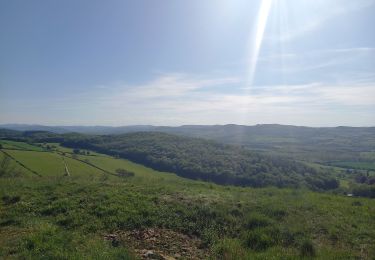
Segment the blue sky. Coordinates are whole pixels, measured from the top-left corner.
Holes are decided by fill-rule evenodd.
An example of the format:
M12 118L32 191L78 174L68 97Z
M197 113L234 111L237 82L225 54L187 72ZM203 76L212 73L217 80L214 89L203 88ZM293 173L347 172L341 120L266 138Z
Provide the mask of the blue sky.
M130 1L114 0L102 1L90 0L40 1L0 0L0 123L26 123L56 125L123 125L144 124L167 125L198 124L222 124L233 123L251 125L261 123L275 123L314 126L375 126L375 0L267 0L259 1L237 0L194 0L184 1L164 0L156 1L138 0Z

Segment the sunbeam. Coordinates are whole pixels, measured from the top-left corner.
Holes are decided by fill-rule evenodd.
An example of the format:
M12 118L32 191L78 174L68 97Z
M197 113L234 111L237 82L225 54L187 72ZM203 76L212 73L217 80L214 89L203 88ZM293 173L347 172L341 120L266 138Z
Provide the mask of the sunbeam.
M248 96L251 94L251 89L254 83L255 76L259 55L263 40L268 18L271 10L272 6L274 0L261 0L261 1L257 17L252 32L249 37L248 44L249 42L248 59L248 63L246 73L245 91L245 95ZM242 121L245 125L248 118L248 108L252 105L249 103L243 108ZM249 98L248 103L251 102Z
M262 0L261 3L253 32L250 37L249 44L250 42L249 63L248 68L247 85L248 87L252 85L255 77L257 63L264 35L270 11L272 6L273 0Z

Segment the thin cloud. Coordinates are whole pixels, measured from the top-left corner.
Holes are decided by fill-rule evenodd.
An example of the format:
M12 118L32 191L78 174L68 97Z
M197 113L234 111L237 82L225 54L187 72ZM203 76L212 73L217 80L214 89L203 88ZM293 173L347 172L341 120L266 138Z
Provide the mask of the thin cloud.
M128 86L129 90L124 88L123 93L101 97L97 102L101 110L108 111L115 109L135 116L144 121L135 123L149 122L166 124L171 123L170 118L180 118L172 124L197 123L242 123L240 115L244 113L252 114L261 113L266 113L269 120L273 119L276 122L284 122L282 121L289 110L288 118L293 118L296 112L310 114L319 117L323 111L329 112L350 109L354 112L366 106L368 111L373 111L375 102L375 84L337 85L331 85L317 82L303 85L282 85L253 87L254 91L250 94L243 88L238 88L230 93L221 92L214 88L219 85L233 84L239 80L223 78L208 78L204 79L190 76L176 77L165 75L147 84L139 86ZM216 122L213 118L217 118L220 114L220 121ZM176 85L179 91L175 91Z
M317 75L312 73L319 73L318 75L320 80L327 80L327 76L332 79L335 78L339 82L347 82L359 77L363 79L370 77L371 78L374 74L373 69L375 65L375 48L361 47L356 48L347 48L327 49L296 53L277 54L265 56L264 55L260 61L259 68L264 74L271 73L279 73L284 77L288 78L289 77L296 78L296 74L299 78L306 77L306 82L310 81L317 77Z
M307 0L303 1L297 0L292 0L288 1L276 1L276 8L274 8L274 12L284 12L276 14L281 16L283 20L283 26L280 33L276 35L272 34L267 37L269 39L275 41L290 41L315 31L320 28L331 19L341 15L361 10L375 4L375 0L361 0L351 1L329 0Z
M148 124L163 125L198 124L217 124L236 123L241 124L274 123L292 124L316 126L329 125L362 125L375 124L375 83L367 83L353 82L349 84L329 84L322 82L313 82L308 84L256 86L252 87L253 91L249 92L241 86L242 82L237 77L207 77L173 73L160 75L147 83L139 85L106 86L89 93L82 93L76 97L52 100L39 100L40 107L50 107L45 113L40 113L40 108L30 107L26 101L17 108L22 110L28 107L28 117L24 122L40 119L49 120L50 124L97 124L98 120L101 124L114 125ZM2 120L9 119L9 115L2 115ZM222 91L222 88L231 89L231 91Z

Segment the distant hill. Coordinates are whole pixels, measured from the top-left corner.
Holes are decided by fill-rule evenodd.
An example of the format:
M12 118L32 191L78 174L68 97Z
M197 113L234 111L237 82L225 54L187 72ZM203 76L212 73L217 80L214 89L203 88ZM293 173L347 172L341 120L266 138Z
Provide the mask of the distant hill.
M158 127L149 125L141 125L113 127L109 126L49 126L39 125L17 124L4 124L0 126L0 128L4 129L8 129L20 131L46 131L59 134L75 132L77 133L94 134L121 134L130 132L145 131L151 131Z
M274 124L249 126L229 124L230 125L188 125L176 127L143 125L114 127L106 126L56 126L22 125L0 125L0 128L4 128L22 131L47 131L55 133L67 133L72 132L88 134L95 134L104 135L129 133L143 131L143 132L154 131L180 135L190 137L195 137L213 140L221 143L238 145L251 150L271 154L280 155L299 160L304 160L316 162L351 161L375 160L375 155L370 154L375 152L375 127L323 127L317 128ZM369 157L366 153L370 153Z
M375 127L323 127L319 128L281 125L260 125L252 126L230 125L218 125L216 126L185 126L174 128L167 128L157 129L159 131L193 137L198 137L218 141L223 143L239 145L252 150L264 152L270 154L275 154L289 157L294 159L318 162L343 161L348 161L375 160L375 133ZM369 158L363 153L373 153Z

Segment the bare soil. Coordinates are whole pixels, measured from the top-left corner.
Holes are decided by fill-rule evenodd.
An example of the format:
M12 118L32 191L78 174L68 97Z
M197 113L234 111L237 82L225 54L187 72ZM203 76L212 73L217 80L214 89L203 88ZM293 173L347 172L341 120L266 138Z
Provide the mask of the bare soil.
M119 231L113 234L107 234L104 239L111 240L113 246L117 246L122 245L130 249L142 259L160 259L164 260L183 259L204 259L208 257L208 251L203 246L202 242L199 238L190 236L167 229L151 228L149 229L126 231Z

